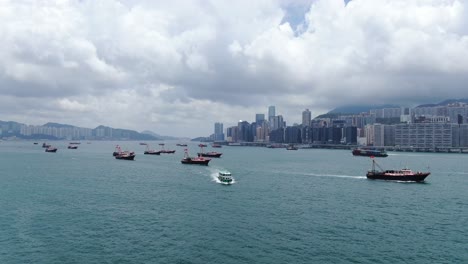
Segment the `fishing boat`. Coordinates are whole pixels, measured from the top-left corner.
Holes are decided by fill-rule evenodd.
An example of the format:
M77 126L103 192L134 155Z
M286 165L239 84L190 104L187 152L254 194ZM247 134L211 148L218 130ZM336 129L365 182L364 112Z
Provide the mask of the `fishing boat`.
M146 145L146 151L145 149L144 154L149 155L160 155L161 153L161 151L159 151L153 150L149 148L149 145Z
M430 175L430 172L421 172L419 171L415 172L407 168L399 170L384 170L378 165L373 158L372 166L372 170L368 171L366 175L368 179L391 180L398 181L421 182L423 182L426 177ZM380 170L376 170L377 166Z
M230 184L231 184L233 180L232 177L231 173L227 171L219 171L218 174L218 179L221 183Z
M160 153L165 154L171 154L175 153L175 150L167 150L164 148L165 144L163 143L158 144L162 147L160 151Z
M54 153L57 152L57 148L53 147L49 145L50 146L46 148L45 151L46 152L50 152Z
M207 146L203 144L198 145L200 146L200 151L201 152L197 153L199 157L205 157L220 158L222 154L223 153L211 151L212 152L204 152L203 146Z
M121 147L118 145L117 144L114 153L113 151L113 156L117 159L133 160L135 158L135 154L132 150L132 152L128 151L122 151Z
M200 157L190 157L188 154L188 149L185 149L184 152L184 157L181 161L182 164L194 164L203 165L207 166L210 160L211 160L210 158Z
M387 157L388 155L385 151L385 150L372 149L356 148L352 150L352 154L355 156L359 156L374 157Z
M118 153L115 157L116 159L127 160L134 160L135 156L136 156L134 152L126 151L125 151Z

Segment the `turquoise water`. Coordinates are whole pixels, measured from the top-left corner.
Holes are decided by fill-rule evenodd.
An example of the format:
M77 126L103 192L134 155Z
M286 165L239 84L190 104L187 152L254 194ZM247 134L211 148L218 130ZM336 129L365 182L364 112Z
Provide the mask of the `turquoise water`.
M389 157L377 160L384 168L399 168L407 166L415 170L431 170L431 174L424 183L405 183L367 180L364 176L371 164L369 158L352 156L350 151L316 149L292 151L250 147L224 147L216 150L224 153L222 159L213 159L208 167L181 164L183 147L176 147L174 143L166 142L166 148L177 149L177 153L158 156L143 155L144 147L135 142L118 142L123 148L136 151L136 161L115 160L112 155L116 142L83 142L77 150L66 150L67 142L51 142L60 149L55 153L45 153L41 147L30 142L16 142L2 141L0 145L0 227L0 263L468 263L468 154L389 153ZM215 181L216 172L223 169L231 171L236 182L228 187ZM199 150L194 142L189 148L193 155Z

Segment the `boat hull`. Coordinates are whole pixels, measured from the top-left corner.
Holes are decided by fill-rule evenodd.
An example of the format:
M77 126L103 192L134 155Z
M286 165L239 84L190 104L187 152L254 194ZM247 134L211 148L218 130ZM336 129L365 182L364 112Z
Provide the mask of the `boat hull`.
M144 154L147 155L159 155L162 153L159 151L145 151Z
M49 152L53 153L57 152L57 149L46 149L45 152Z
M386 157L389 155L386 152L376 151L357 150L356 150L356 149L352 151L353 156L357 156L374 157Z
M210 160L211 159L202 159L204 160L196 159L185 159L181 160L181 163L184 164L203 165L207 166Z
M199 158L200 156L203 157L219 158L221 157L222 153L211 153L207 152L209 153L198 153Z
M419 173L411 175L388 175L384 173L374 172L368 172L366 176L368 179L377 180L383 180L398 181L419 182L423 182L427 176L431 173Z
M124 160L134 160L135 156L136 155L118 155L114 157L117 159Z

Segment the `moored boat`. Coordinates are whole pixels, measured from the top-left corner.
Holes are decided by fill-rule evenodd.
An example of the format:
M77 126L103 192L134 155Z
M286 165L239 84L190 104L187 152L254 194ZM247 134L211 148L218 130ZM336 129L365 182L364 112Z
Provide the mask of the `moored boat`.
M199 157L205 157L220 158L222 154L223 153L211 151L212 152L204 152L203 146L207 146L205 145L201 144L199 145L200 147L200 152L197 153Z
M129 160L134 160L135 156L136 156L134 152L126 151L125 151L118 153L115 157L116 159Z
M386 157L389 155L384 151L386 150L370 149L356 148L352 150L352 154L355 156L359 156L374 157Z
M419 171L415 172L407 168L399 170L384 170L373 160L372 166L372 170L368 171L366 175L367 179L389 180L398 181L423 182L427 176L429 176L431 172L421 172ZM381 171L375 169L376 165Z
M165 144L163 143L158 144L162 147L160 151L160 153L165 154L171 154L175 153L175 150L167 150L164 148Z
M46 148L45 151L46 152L53 152L53 153L57 152L57 148L53 147L49 145L50 146Z
M149 155L160 155L161 153L161 151L159 151L153 150L149 148L149 145L147 145L146 150L145 149L144 154Z
M231 173L227 171L219 171L218 174L218 179L221 183L230 184L231 184L233 180L232 177Z
M182 164L192 164L203 165L207 166L210 160L211 160L210 158L200 157L191 157L188 155L188 151L186 148L184 152L184 157L181 161Z

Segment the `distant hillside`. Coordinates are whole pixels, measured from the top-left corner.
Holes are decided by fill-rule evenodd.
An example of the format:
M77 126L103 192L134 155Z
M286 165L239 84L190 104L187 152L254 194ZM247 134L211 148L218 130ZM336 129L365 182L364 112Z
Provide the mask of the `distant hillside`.
M41 126L47 127L64 128L73 128L77 126L75 126L66 124L62 124L50 122L47 123Z
M389 104L384 104L386 105L363 105L345 106L336 108L328 112L328 114L358 114L364 112L368 112L373 109L394 108L398 108L401 106Z
M13 137L25 139L76 139L119 140L157 140L161 138L150 135L137 132L133 130L114 128L100 125L94 129L84 128L66 124L62 124L50 122L40 126L32 126L36 129L41 127L46 128L54 128L53 130L45 129L41 129L33 131L28 125L11 121L0 121L0 137ZM28 133L22 132L22 127L28 131ZM81 129L89 131L82 134ZM56 132L61 129L60 133Z
M140 133L150 135L160 140L178 140L181 138L169 136L163 136L158 134L151 131L145 130Z
M464 98L465 99L448 99L438 103L432 104L425 104L417 106L418 107L429 107L444 106L448 106L446 105L457 103L457 102L462 103L467 103L468 105L468 99Z

